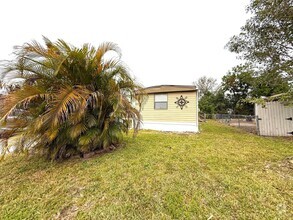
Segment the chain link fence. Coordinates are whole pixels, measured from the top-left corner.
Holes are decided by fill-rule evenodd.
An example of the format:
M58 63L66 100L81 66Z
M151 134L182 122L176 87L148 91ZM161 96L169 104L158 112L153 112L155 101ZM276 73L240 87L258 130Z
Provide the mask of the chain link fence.
M258 134L258 121L257 116L251 115L244 115L226 114L200 114L199 118L201 119L199 120L204 122L208 119L213 119L225 124L227 124L227 125L240 128L246 131L251 133Z

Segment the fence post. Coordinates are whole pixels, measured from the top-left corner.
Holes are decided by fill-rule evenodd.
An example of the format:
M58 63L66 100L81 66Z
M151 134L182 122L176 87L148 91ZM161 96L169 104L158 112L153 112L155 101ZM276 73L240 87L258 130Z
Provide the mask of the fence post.
M260 135L259 122L259 118L257 114L255 118L256 122L256 125L257 135Z
M237 116L238 120L238 126L240 129L240 115Z

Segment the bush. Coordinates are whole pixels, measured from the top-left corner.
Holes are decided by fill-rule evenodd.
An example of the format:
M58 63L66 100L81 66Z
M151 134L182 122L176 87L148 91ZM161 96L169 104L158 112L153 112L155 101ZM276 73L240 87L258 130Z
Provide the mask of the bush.
M45 153L52 160L61 159L76 154L84 154L89 152L108 148L121 142L122 133L128 131L131 121L135 121L134 129L140 122L140 112L132 106L131 102L136 101L140 102L142 96L137 95L141 88L130 76L128 70L121 61L121 52L117 45L112 43L103 43L97 48L86 44L79 48L72 46L62 40L53 42L44 37L44 46L37 42L27 43L15 49L16 60L6 64L6 74L23 80L22 87L5 96L3 109L1 109L2 125L11 127L14 131L12 135L20 138L19 150L26 150ZM110 50L116 54L106 60L105 54L110 55L114 53L107 54ZM7 121L8 116L15 115L16 119L11 122Z

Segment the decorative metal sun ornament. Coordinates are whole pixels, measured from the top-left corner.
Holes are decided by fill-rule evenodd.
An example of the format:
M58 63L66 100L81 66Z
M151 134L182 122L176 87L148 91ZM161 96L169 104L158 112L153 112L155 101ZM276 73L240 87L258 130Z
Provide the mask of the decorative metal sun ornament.
M178 105L177 108L178 108L178 106L181 108L182 111L184 106L187 107L186 105L190 102L186 100L187 98L188 97L183 98L182 94L180 97L181 98L176 97L177 101L174 103Z

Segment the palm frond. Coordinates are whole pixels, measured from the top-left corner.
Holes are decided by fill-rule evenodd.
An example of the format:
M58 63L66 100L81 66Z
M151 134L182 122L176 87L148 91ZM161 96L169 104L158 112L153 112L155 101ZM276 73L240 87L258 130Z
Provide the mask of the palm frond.
M99 139L101 134L100 130L96 128L93 128L88 130L80 137L78 142L80 147L83 148L81 147L86 146L90 145L97 137Z
M26 43L22 48L22 53L20 53L20 57L21 56L25 55L27 57L36 58L36 57L44 59L47 57L49 57L49 54L47 48L46 48L42 45L36 41L32 41L31 43Z
M8 116L12 114L18 107L23 108L27 108L28 104L35 100L39 98L47 99L51 96L48 94L42 92L45 92L36 87L30 87L26 86L22 88L24 89L18 90L12 93L5 97L4 101L4 105L3 109L1 109L0 115L2 116L1 120L6 120Z
M80 123L76 124L69 128L69 137L72 139L74 139L78 137L83 133L86 131L87 131L88 127L83 123Z
M117 53L120 59L121 55L121 51L117 44L110 42L105 42L103 43L98 47L95 58L96 60L96 64L99 65L102 63L102 61L101 63L103 57L107 52L112 51Z
M56 94L55 99L45 114L48 116L48 121L49 119L52 123L52 127L56 127L67 120L70 114L79 110L81 114L85 111L86 107L86 103L87 97L89 93L87 89L83 87L79 86L71 87L68 86L64 88L61 88L57 95Z

